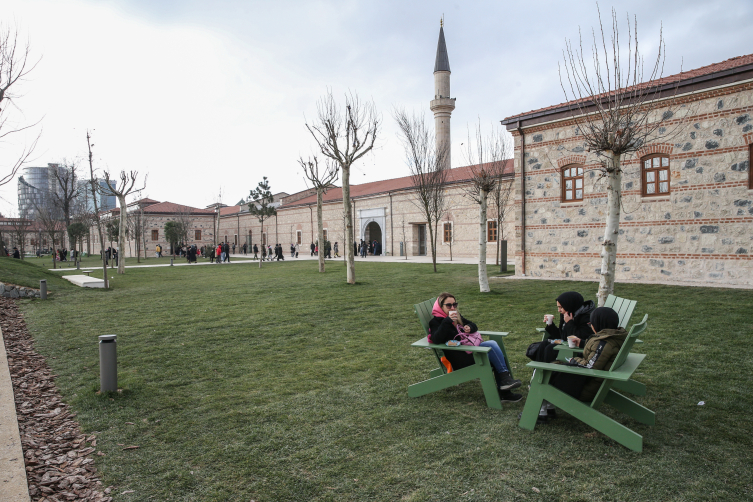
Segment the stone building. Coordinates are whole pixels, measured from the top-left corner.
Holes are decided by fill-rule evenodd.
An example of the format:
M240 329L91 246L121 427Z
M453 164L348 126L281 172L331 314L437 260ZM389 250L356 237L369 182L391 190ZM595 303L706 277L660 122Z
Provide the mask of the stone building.
M195 244L200 248L214 243L218 218L216 210L208 209L202 209L170 202L161 202L147 198L129 203L126 209L130 220L143 218L144 237L139 247L141 256L153 256L158 243L163 247L163 255L168 254L170 250L170 243L165 239L164 228L165 223L169 221L184 221L188 228L188 240L184 244L191 245ZM99 254L101 247L96 226L91 226L90 231L92 254ZM137 248L133 232L129 230L126 241L126 255L135 257ZM119 221L120 209L116 208L101 213L101 221L103 226L113 219ZM110 242L104 242L104 249L110 246ZM113 247L117 247L117 243L113 241Z
M401 256L431 256L428 223L424 220L416 203L416 193L410 176L393 179L351 186L353 213L354 242L377 240L382 244L383 254ZM273 246L279 242L286 251L292 243L298 243L307 253L311 243L317 240L316 195L311 190L281 198L276 217L265 220L263 236L259 221L241 205L222 208L219 233L221 240L228 236L230 242L257 244L268 243ZM468 166L449 170L446 194L448 210L439 224L437 254L440 259L449 259L451 254L455 257L478 257L479 227L479 209L477 204L465 196L471 172ZM341 187L333 187L323 197L323 218L326 240L338 243L342 251L345 229ZM498 237L505 239L513 234L513 218L508 218L501 233L497 233L495 213L490 204L486 236L488 243L496 244ZM513 163L510 159L506 164L503 184L510 185L513 177ZM489 245L487 260L494 263L494 245Z
M689 283L753 285L753 182L749 163L753 148L753 55L747 55L661 79L666 91L657 98L666 113L673 98L675 114L667 121L667 128L677 128L670 137L657 144L649 144L623 163L622 207L617 248L616 281L660 282L668 280ZM605 222L607 196L604 181L599 179L597 158L586 150L566 103L509 117L501 121L514 136L516 193L515 208L516 274L541 277L597 279L601 264L600 254Z

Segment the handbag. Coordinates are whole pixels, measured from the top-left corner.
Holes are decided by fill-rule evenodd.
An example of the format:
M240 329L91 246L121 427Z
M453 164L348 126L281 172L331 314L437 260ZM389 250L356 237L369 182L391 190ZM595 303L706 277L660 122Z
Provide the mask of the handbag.
M527 349L526 352L526 356L530 359L536 361L537 359L537 354L540 348L543 343L547 343L544 341L538 341L540 342L535 342L530 344Z

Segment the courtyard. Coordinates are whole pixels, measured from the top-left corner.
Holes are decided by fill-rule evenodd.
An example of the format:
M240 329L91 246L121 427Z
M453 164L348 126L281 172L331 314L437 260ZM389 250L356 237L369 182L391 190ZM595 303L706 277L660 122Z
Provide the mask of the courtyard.
M748 500L753 494L753 485L747 473L753 457L748 446L753 399L748 389L752 362L744 348L753 330L749 315L753 302L753 291L618 283L616 293L638 301L632 323L649 313L649 330L638 350L648 355L635 378L648 385L648 395L637 400L658 414L655 427L625 422L644 437L644 453L631 452L566 414L529 432L517 427L522 404L505 405L502 411L488 409L477 381L416 399L408 398L407 385L424 379L436 363L432 353L409 346L423 335L411 306L446 290L456 294L462 314L484 329L510 331L506 344L516 378L530 380L524 349L539 337L535 331L544 313L554 313L554 298L562 291L573 290L593 299L596 283L493 278L491 294L480 294L474 265L442 265L434 275L429 264L358 262L356 286L346 286L342 262L329 262L327 274L317 274L315 263L309 260L270 266L133 268L113 280L110 291L77 289L45 272L53 295L50 301L18 301L40 353L46 357L62 394L86 434L98 434L96 466L116 500L255 501L448 500ZM119 393L99 396L98 335L118 334ZM2 273L30 277L31 266L15 266Z

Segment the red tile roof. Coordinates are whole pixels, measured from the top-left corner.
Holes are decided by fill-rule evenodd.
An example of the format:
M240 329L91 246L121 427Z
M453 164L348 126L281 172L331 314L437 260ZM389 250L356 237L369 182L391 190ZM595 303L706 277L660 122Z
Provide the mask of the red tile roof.
M701 77L708 76L727 70L738 68L744 66L753 64L753 54L751 54L732 58L724 61L662 78L654 82L654 85L659 86L676 83ZM503 123L514 119L528 115L535 114L564 107L569 103L577 103L591 100L593 98L588 97L554 105L511 116L504 119ZM644 88L648 86L648 83L641 83L635 88ZM625 88L625 92L630 91L633 87ZM607 96L605 93L598 96Z
M220 215L223 216L239 213L242 206L238 205L233 205L235 206L230 206L222 207L220 210Z
M190 213L192 215L213 215L215 214L214 210L202 209L192 207L178 204L166 201L148 205L143 208L144 213L149 214L174 214L182 212ZM115 208L103 213L115 215L119 214L121 208Z
M410 189L413 187L412 176L404 177L355 185L350 185L350 196L354 199ZM448 170L448 182L452 184L467 181L472 177L471 166L464 166ZM330 202L342 200L342 187L335 187L327 191L323 198L323 202ZM283 204L282 208L292 207L316 203L316 195L312 195L289 204ZM512 159L507 159L505 164L504 175L512 175L514 172L514 164Z

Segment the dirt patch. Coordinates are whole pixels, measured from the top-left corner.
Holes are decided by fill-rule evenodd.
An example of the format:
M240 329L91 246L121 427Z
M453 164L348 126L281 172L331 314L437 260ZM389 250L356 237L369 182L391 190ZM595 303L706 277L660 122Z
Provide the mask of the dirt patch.
M57 502L74 501L111 502L110 487L104 488L97 474L92 455L105 455L96 450L96 435L83 435L74 415L63 401L54 383L54 378L44 358L34 351L33 342L22 316L13 300L0 297L0 327L3 333L13 388L20 434L30 494L33 501Z

